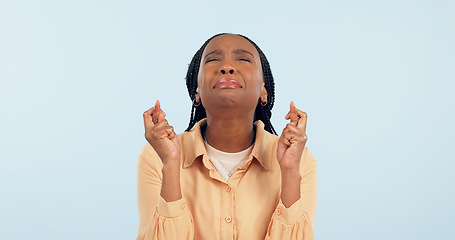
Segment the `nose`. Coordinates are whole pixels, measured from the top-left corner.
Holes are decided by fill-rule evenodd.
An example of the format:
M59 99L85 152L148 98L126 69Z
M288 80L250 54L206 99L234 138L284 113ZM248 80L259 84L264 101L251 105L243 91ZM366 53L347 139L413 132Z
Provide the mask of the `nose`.
M228 68L230 69L221 69L221 73L224 74L226 74L228 71L229 74L233 74L234 73L234 69L232 68Z
M234 74L236 72L234 68L231 63L227 63L227 61L221 68L220 70L221 74Z

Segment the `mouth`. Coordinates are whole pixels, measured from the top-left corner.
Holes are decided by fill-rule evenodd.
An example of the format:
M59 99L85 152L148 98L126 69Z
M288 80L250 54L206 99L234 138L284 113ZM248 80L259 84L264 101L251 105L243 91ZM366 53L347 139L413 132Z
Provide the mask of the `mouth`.
M234 79L230 79L222 78L218 80L213 87L213 89L218 89L216 88L223 89L227 89L244 88Z

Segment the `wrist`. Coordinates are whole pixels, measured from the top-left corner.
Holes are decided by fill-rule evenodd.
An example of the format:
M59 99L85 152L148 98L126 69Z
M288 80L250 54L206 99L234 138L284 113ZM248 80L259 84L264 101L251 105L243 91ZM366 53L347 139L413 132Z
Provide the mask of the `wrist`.
M171 181L172 182L180 178L180 165L177 163L173 163L169 162L165 164L163 162L162 172L163 180L165 180L166 179Z
M180 169L180 159L164 159L162 160L163 166L163 170L171 170Z
M180 165L178 164L166 163L167 164L163 164L162 173L162 174L161 197L167 202L172 202L178 200L182 198L180 182Z
M289 189L287 188L293 189L297 189L297 187L300 187L300 183L302 178L299 171L289 170L282 171L284 170L281 171L281 178L282 188L284 188ZM293 186L295 187L290 187Z
M300 186L301 178L302 178L299 171L297 170L293 170L287 169L281 171L281 198L282 202L287 209L289 207L298 200L301 196L300 191L301 191Z
M180 174L180 166L177 164L163 164L162 172L163 176L163 178L168 177L175 176L179 176Z
M281 176L286 178L293 179L299 179L301 178L300 171L298 168L281 168Z

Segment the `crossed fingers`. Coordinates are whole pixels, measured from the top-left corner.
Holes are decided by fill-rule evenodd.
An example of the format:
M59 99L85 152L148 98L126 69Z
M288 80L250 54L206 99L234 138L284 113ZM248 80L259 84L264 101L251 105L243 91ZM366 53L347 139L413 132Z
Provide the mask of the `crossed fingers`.
M295 103L292 101L290 105L290 110L285 117L285 119L290 120L291 120L291 124L297 127L297 128L301 129L305 132L306 132L307 118L308 117L307 113L304 112L300 110L295 107Z
M153 126L162 121L165 120L165 116L166 116L165 112L160 108L160 102L157 100L155 104L155 106L144 112L143 116L144 118L144 125L146 129L153 127Z
M175 135L175 133L171 125L170 127L165 118L166 114L165 113L160 107L160 103L157 99L155 106L144 112L143 116L146 135L150 134L154 137L164 137L165 134L169 139L172 139Z
M296 108L294 102L291 102L290 106L290 110L284 118L290 121L283 130L281 137L281 140L285 145L290 146L293 144L303 143L304 145L307 140L306 130L307 120L307 114L304 112Z

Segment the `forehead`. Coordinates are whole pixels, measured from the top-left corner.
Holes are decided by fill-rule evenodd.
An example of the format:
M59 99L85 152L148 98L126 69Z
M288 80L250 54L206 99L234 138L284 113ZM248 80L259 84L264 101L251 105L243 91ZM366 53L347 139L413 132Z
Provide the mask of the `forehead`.
M256 56L260 56L259 55L255 47L246 39L240 36L231 34L227 34L216 37L210 41L204 50L203 56L205 56L205 54L215 50L221 50L225 52L231 51L239 49L245 50L251 53Z

